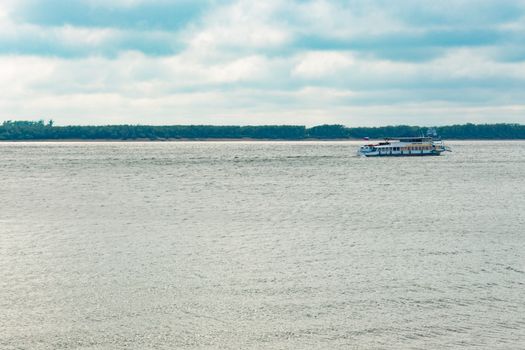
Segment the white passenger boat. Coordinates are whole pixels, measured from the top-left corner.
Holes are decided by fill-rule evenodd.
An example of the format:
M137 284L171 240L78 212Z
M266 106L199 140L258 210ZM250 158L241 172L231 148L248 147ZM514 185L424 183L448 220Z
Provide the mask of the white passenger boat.
M382 142L375 144L368 144L360 147L358 151L358 156L370 157L393 156L437 156L446 151L451 151L449 147L446 146L442 140L431 137L406 137L404 138L387 138Z

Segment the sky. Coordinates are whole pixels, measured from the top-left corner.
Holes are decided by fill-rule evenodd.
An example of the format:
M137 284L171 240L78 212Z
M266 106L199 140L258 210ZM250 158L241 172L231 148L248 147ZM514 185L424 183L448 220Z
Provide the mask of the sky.
M351 126L371 126L405 124L426 126L459 123L525 123L525 0L351 0L345 1L305 0L0 0L0 120L20 120L53 119L57 125L80 124L212 124L223 125L292 124L311 125L336 123Z

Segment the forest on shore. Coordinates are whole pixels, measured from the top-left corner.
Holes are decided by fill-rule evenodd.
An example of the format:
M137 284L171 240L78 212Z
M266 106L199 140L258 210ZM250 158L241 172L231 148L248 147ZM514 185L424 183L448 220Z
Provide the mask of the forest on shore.
M4 121L0 126L0 140L150 140L155 141L185 139L197 140L222 139L290 140L327 139L360 139L364 138L377 139L388 137L406 137L426 135L430 127L411 126L405 125L374 127L348 127L341 125L322 125L310 127L295 125L228 126L200 125L171 125L163 126L139 125L70 126L56 126L51 120L47 123L43 120L37 121ZM469 124L441 126L433 128L442 139L460 139L464 140L475 139L489 140L508 139L525 139L525 125L504 123L496 124Z

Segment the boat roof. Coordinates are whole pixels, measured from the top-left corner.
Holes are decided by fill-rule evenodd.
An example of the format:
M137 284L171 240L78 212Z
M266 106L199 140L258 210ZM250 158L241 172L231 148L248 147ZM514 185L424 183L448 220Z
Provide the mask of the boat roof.
M432 137L389 137L384 139L387 141L395 140L409 142L414 142L429 141L433 139Z

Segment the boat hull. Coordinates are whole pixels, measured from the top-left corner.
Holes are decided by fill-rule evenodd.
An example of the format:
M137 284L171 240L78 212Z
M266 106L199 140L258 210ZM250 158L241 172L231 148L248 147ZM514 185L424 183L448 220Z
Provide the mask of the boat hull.
M422 153L416 154L417 153L409 154L374 154L358 153L359 156L370 157L412 157L431 156L440 156L442 152L437 152L435 153L426 153L420 154Z

